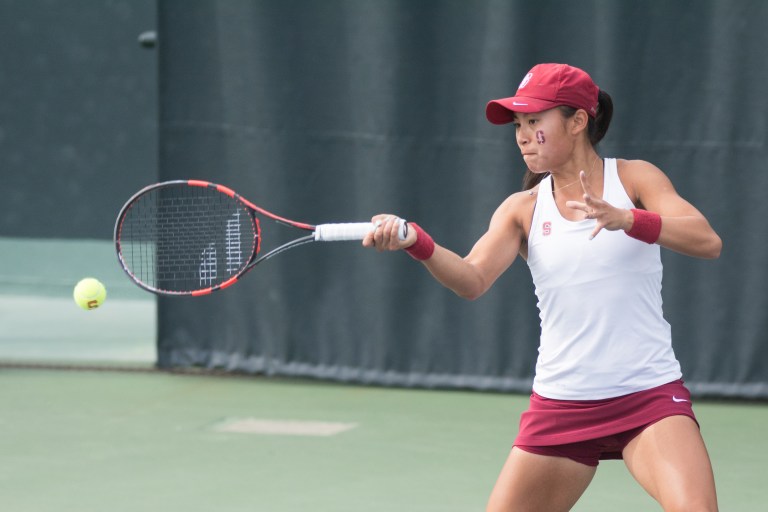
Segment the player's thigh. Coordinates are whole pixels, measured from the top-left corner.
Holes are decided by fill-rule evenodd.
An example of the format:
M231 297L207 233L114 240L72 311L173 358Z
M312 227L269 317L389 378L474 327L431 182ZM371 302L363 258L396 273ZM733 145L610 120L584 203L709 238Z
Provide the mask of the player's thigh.
M634 477L663 507L665 511L687 510L706 511L717 511L717 502L713 472L709 457L698 427L692 418L685 416L672 416L661 420L647 428L627 445L623 453L625 463Z
M487 507L487 512L528 512L539 511L553 512L570 510L589 485L597 468L562 457L553 457L529 453L514 447L501 471L490 497Z

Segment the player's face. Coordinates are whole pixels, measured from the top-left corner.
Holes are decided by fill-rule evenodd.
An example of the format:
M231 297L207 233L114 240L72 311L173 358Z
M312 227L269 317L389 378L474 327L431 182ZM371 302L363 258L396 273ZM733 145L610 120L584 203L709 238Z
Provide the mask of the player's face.
M562 114L558 108L530 114L516 112L513 123L516 131L516 140L528 168L533 172L538 173L550 171L566 161L572 149L572 140L566 136L566 124Z

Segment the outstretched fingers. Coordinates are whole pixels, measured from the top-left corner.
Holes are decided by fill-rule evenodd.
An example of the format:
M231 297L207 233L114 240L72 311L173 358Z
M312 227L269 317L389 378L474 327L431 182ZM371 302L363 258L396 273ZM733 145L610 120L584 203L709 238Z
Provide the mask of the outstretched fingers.
M579 177L584 193L583 198L584 202L574 201L566 201L566 207L584 212L584 219L594 219L597 221L596 226L590 235L591 240L604 228L606 224L603 218L609 209L611 208L609 204L602 200L594 197L592 190L587 180L586 173L582 170L579 175Z

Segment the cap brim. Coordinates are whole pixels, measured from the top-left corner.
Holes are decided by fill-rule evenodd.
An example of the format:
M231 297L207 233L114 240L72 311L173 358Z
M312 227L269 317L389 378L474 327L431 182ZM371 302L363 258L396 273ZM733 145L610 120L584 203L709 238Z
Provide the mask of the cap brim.
M555 102L522 96L517 96L508 98L493 100L488 103L486 107L486 116L489 122L499 125L509 123L513 121L514 112L527 113L535 113L550 109L559 105Z

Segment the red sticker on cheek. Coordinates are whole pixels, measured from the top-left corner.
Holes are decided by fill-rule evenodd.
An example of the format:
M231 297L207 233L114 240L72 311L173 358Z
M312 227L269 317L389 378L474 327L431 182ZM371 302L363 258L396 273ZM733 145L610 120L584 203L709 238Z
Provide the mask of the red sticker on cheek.
M539 144L543 144L545 143L545 139L543 131L539 130L536 133L536 139L538 143Z

